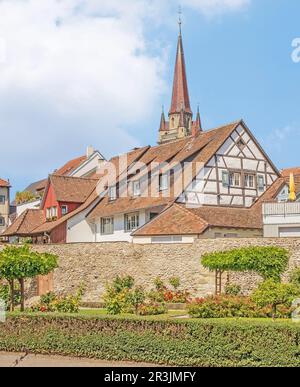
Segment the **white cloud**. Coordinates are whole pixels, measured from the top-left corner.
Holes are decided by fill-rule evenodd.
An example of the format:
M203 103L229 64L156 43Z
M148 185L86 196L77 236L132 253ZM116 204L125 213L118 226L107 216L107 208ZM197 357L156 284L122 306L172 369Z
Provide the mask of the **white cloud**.
M146 0L1 0L0 5L0 39L6 49L0 64L0 114L1 152L0 175L16 178L27 174L29 180L33 177L42 177L68 158L83 153L84 147L91 143L105 154L123 151L139 144L138 138L127 133L124 127L144 122L151 115L152 109L160 103L160 96L165 90L163 76L166 63L165 52L159 44L154 55L145 36L145 22L160 23L165 21L166 15L172 15L173 1ZM245 4L248 0L184 0L182 4L206 13L237 9Z

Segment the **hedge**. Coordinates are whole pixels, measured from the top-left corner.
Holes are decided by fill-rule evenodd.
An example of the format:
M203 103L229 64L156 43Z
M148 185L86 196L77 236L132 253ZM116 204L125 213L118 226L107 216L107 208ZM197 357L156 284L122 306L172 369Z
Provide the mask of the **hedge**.
M222 367L233 366L251 366L255 367L268 366L300 366L300 325L289 322L277 322L258 320L183 320L177 321L134 318L127 319L112 317L95 318L78 316L32 315L10 315L5 324L0 324L0 351L27 351L31 353L67 355L108 360L121 360L183 366Z

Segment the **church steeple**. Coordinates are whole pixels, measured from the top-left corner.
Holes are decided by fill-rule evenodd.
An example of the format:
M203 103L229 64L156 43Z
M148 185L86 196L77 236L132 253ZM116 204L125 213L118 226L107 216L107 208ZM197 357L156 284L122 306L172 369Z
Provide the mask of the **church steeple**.
M179 22L179 33L176 58L174 76L172 97L171 106L169 114L173 114L180 113L182 109L187 113L192 114L189 95L187 77L186 72L186 68L184 52L182 37L181 24L181 19Z
M185 59L182 34L182 27L181 16L179 19L179 32L176 57L171 105L169 112L169 122L166 121L163 113L161 118L159 134L159 144L174 141L178 139L193 135L202 130L199 110L197 116L197 121L193 122L193 115L190 102Z

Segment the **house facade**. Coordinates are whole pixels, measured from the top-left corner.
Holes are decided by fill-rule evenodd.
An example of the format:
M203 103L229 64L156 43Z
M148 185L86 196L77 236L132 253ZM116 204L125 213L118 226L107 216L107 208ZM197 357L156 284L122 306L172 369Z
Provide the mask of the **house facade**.
M86 151L86 155L73 159L69 161L61 167L53 172L53 175L61 176L78 177L78 178L85 177L90 177L96 174L97 170L105 160L104 156L100 152L96 150L91 146L89 146ZM16 203L16 216L19 216L28 209L40 209L42 199L49 179L44 179L37 182L32 183L23 191L30 193L32 197L29 201L20 202Z
M300 168L294 168L282 171L282 177L278 179L276 191L274 193L273 199L265 202L263 206L264 237L270 237L291 238L300 237ZM293 186L292 189L295 194L293 201L290 197L291 189L291 181Z
M1 234L5 231L9 224L10 204L10 184L9 182L5 180L0 178L0 236L1 238Z

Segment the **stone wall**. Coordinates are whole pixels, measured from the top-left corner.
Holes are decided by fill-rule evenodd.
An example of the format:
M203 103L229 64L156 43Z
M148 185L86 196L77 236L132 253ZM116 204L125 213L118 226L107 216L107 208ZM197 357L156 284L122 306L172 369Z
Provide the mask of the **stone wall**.
M59 268L55 272L54 279L55 291L63 293L74 292L82 282L86 285L86 293L83 301L96 302L100 301L107 282L112 280L117 275L131 275L136 279L136 283L148 289L152 287L153 280L158 276L167 281L172 276L180 277L183 288L188 290L194 296L204 296L215 292L215 280L214 273L207 272L200 264L201 257L204 253L248 246L279 246L289 249L291 254L290 269L300 266L300 239L263 239L237 239L198 240L192 245L179 244L173 245L137 245L125 243L81 244L55 245L43 245L34 247L37 251L53 253L59 255ZM243 286L244 293L248 293L260 280L258 276L250 274L230 274L230 282L239 283Z

